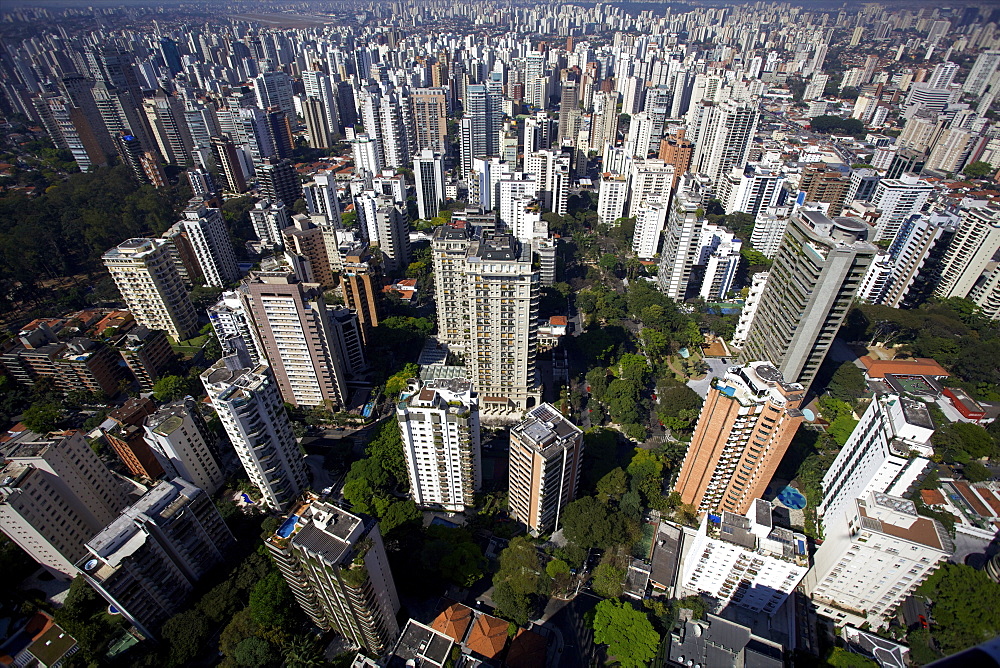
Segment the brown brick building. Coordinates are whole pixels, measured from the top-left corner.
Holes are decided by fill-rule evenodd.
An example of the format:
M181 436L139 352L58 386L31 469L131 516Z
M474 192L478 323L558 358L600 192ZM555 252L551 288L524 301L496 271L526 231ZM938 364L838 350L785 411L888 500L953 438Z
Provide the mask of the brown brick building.
M731 367L725 376L710 388L675 486L684 503L693 505L701 512L729 511L738 514L745 514L756 499L762 497L792 438L803 418L799 407L804 395L804 388L796 383L785 383L781 373L768 362L751 362L744 367Z
M148 398L130 398L123 406L113 411L108 416L118 424L103 433L105 438L131 473L136 476L153 480L163 475L163 470L144 438L143 423L146 417L156 412L156 405Z

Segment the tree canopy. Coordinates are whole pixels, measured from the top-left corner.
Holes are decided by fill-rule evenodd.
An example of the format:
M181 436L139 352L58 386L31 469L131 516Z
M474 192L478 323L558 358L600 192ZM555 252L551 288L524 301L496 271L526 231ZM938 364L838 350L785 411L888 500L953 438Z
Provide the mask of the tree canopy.
M660 642L660 637L650 622L647 615L620 601L610 600L602 600L596 606L593 624L595 641L608 646L608 653L616 659L623 668L636 668L649 665L655 656Z
M962 564L943 563L917 590L919 594L928 597L932 603L932 617L931 634L945 655L951 654L976 645L1000 634L1000 608L995 604L1000 598L1000 586L983 572Z

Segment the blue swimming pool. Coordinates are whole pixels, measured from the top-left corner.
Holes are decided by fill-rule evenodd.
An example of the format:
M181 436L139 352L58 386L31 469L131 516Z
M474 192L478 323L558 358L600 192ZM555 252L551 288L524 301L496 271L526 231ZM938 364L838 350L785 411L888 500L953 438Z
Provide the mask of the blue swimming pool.
M800 510L805 508L807 504L807 500L803 494L793 487L789 486L785 486L778 494L777 499L786 506L792 509Z
M450 528L460 528L459 524L449 521L439 516L435 516L430 523L433 525L437 525L444 526Z
M293 532L299 517L298 515L291 515L282 523L277 532L278 535L283 538L288 538Z

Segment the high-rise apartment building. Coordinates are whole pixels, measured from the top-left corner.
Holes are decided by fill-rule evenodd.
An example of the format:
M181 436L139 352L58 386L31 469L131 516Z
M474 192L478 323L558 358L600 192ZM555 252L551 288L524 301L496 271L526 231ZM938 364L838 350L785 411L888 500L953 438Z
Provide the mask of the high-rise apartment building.
M447 147L445 142L447 134L447 90L443 88L416 88L411 95L412 112L416 143L415 150L420 151L429 150L436 153L445 154Z
M229 136L222 137L212 137L211 142L213 153L223 175L225 185L229 192L239 194L248 191L247 176L243 166L244 161L240 150Z
M274 202L280 201L290 208L297 200L303 197L301 181L290 160L286 159L268 158L257 169L257 177L259 190L263 196Z
M979 53L963 85L963 91L977 97L981 97L989 85L994 74L1000 66L1000 50L990 49Z
M596 92L593 99L594 109L590 127L590 139L589 143L591 147L600 147L602 151L608 145L614 146L617 141L619 118L617 103L619 95L616 91ZM526 153L531 151L526 148Z
M209 318L222 349L227 351L230 347L229 340L234 337L241 339L251 361L256 364L266 360L261 342L252 318L246 309L245 297L241 298L241 293L245 294L245 286L240 286L235 291L223 292L219 301L207 309Z
M945 211L928 215L921 214L912 216L902 224L889 249L889 253L893 260L893 276L881 303L894 308L912 308L927 297L936 284L942 257L961 220L957 215Z
M739 514L746 513L757 499L762 497L803 418L800 408L805 392L803 385L786 382L778 369L765 361L755 361L743 366L730 368L723 379L717 381L709 390L675 486L683 502L692 505L702 512L728 511Z
M695 144L695 152L692 159L693 171L706 174L716 183L735 167L741 167L746 163L759 118L759 112L755 103L726 100L720 103L702 103L702 114L698 116L695 134L691 139Z
M769 616L774 614L794 591L808 570L809 560L806 536L774 524L772 503L757 498L744 515L724 511L718 520L705 515L688 551L680 578L682 590L695 595L706 594L715 601L720 609L732 604Z
M830 170L823 162L809 165L803 169L802 176L799 185L799 190L804 193L804 201L829 204L828 212L829 216L839 216L843 211L847 197L852 186L851 179L837 170Z
M192 200L184 210L182 223L186 236L197 259L205 285L221 288L239 279L240 275L232 243L220 209L207 207L199 200Z
M309 144L311 148L330 148L334 141L328 126L324 102L316 98L308 97L301 102L302 113L309 138Z
M86 581L144 635L152 639L155 628L182 610L196 583L221 563L235 541L208 493L180 478L157 484L86 543L87 553L76 564Z
M368 225L369 241L378 246L382 256L382 267L388 275L402 275L410 264L409 226L405 209L402 205L395 203L391 197L377 196L374 202L374 206L368 209L365 221Z
M445 201L444 175L442 155L425 148L413 160L413 166L418 214L419 219L427 220L438 215L441 203Z
M665 137L661 140L657 157L665 163L674 167L674 175L673 188L676 188L681 177L690 170L695 148L694 143L685 138L686 131L682 126L676 133Z
M566 418L551 404L543 403L529 410L521 422L510 429L509 482L509 506L512 517L526 524L530 532L535 535L555 530L559 524L559 518L564 506L574 500L580 479L583 450L583 432Z
M465 177L472 169L473 159L500 155L500 135L503 115L501 103L502 96L481 83L467 86L464 101L464 113L460 123L461 174Z
M310 495L294 509L275 534L265 540L268 550L288 584L297 602L316 626L325 631L334 630L349 641L375 655L380 655L392 645L399 633L396 617L400 604L377 522L371 518L354 514Z
M610 173L603 173L600 178L597 211L599 224L612 225L620 218L624 217L626 204L628 200L628 176Z
M632 250L641 259L652 259L659 250L661 237L667 222L668 212L668 206L666 202L644 201L636 212L635 228L632 241Z
M362 336L366 341L370 333L370 329L378 325L380 317L380 305L382 278L380 265L372 254L368 242L360 241L348 245L343 255L341 285L345 304L356 312Z
M942 261L939 281L933 293L940 298L967 297L1000 247L1000 207L990 204L985 206L963 210L957 230L949 243Z
M149 398L129 398L124 405L110 412L108 416L114 425L108 429L102 429L104 438L126 466L132 475L149 480L156 480L165 472L143 437L142 423L145 418L156 410L155 404Z
M841 217L831 218L818 211L800 210L789 221L742 351L742 360L767 360L773 363L788 382L801 383L806 389L810 385L827 353L877 249L866 241L869 226L857 219Z
M921 180L915 174L905 173L897 179L881 179L875 188L871 201L871 205L882 212L876 224L874 241L893 240L904 221L912 215L919 213L933 189L931 184Z
M319 284L323 290L334 288L335 281L331 262L328 255L329 239L334 233L325 216L321 214L310 217L303 214L297 214L292 217L292 225L281 230L286 251L296 254L305 261L304 276L299 276L306 282Z
M197 408L197 402L189 396L163 406L144 420L144 438L159 462L168 479L182 478L211 495L225 484L225 475L213 445L218 439L209 429Z
M726 213L743 212L755 217L759 214L776 205L780 194L783 177L778 171L762 167L758 164L749 164L744 167L736 167L719 182L719 195Z
M200 376L211 401L250 480L258 489L265 504L272 509L285 511L309 485L308 475L276 382L270 367L262 365L253 367L243 353L224 357Z
M487 412L511 413L525 408L538 399L538 384L536 371L539 274L532 270L532 247L510 234L485 234L480 238L472 238L469 230L446 225L436 229L432 249L435 272L435 288L440 336L443 342L465 354L467 376L480 396L480 407Z
M177 340L187 340L197 332L197 316L175 265L166 240L158 239L136 238L127 240L103 254L102 260L110 273L130 311L138 323L153 329L162 329Z
M669 203L675 176L674 167L656 159L637 159L631 161L628 172L629 178L628 188L629 196L628 217L634 217L640 206L644 201L657 201L663 203Z
M851 624L857 626L866 622L877 628L885 627L897 608L939 565L954 553L954 543L942 525L936 520L919 515L912 501L874 491L854 500L838 521L829 523L825 528L823 545L814 553L814 564L803 582L818 614L834 620L837 625Z
M543 209L562 215L567 214L570 183L570 158L569 154L556 149L543 149L536 152L525 155L525 172L534 176L537 187L536 195Z
M326 303L317 284L301 282L291 270L253 272L245 281L239 294L244 301L244 310L252 318L263 350L285 401L297 406L324 407L343 406L347 396L345 372L334 347Z
M907 498L933 465L929 457L934 453L930 441L934 431L934 425L927 407L923 402L900 394L885 394L873 400L823 478L824 499L817 510L826 522L836 522L844 512L853 512L854 500L873 491Z
M410 494L418 506L440 509L450 512L461 512L474 504L473 497L482 485L478 399L469 380L456 378L425 381L413 380L397 404L396 417L400 427L410 483Z
M55 433L46 436L23 430L5 444L7 464L0 470L0 530L40 564L61 578L72 579L76 574L75 563L86 554L85 543L118 515L128 503L127 491L90 448L80 432Z

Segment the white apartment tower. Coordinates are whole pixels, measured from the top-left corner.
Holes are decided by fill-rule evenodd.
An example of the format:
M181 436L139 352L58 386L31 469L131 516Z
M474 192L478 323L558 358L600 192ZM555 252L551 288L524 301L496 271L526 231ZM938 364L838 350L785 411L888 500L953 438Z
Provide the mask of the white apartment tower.
M212 495L225 484L225 475L222 467L210 444L216 440L198 411L196 401L189 396L163 406L155 413L144 420L144 438L169 479L180 477Z
M245 293L245 289L242 285L234 291L223 292L219 301L207 310L211 324L223 350L227 350L231 338L236 337L242 340L253 363L259 363L264 360L263 347L256 328L251 317L246 311L244 299L240 295Z
M720 609L732 604L769 616L774 614L803 578L809 567L807 540L804 535L774 525L772 519L772 503L757 498L745 516L726 511L713 519L705 515L683 562L680 578L683 591L692 594L707 594L715 600Z
M126 491L84 440L82 432L69 432L44 436L28 431L21 431L5 446L8 452L6 465L0 471L0 530L40 564L60 578L71 579L76 575L75 563L86 554L85 543L115 518L128 503Z
M878 182L870 203L882 212L876 225L874 241L892 240L906 219L920 211L933 189L932 185L919 179L915 174L905 173L897 179L883 179Z
M818 510L825 524L839 522L844 513L853 511L854 500L874 491L900 497L907 496L933 465L930 459L934 452L929 440L934 432L934 426L926 405L919 401L899 394L888 394L874 398L823 479L824 498Z
M285 512L309 485L308 475L276 382L270 368L263 365L251 367L248 360L238 355L226 356L201 375L207 394L223 425L251 482L257 487L265 504L275 510Z
M534 176L537 184L537 196L543 209L564 216L568 210L568 200L570 184L570 156L556 149L543 149L536 152L525 155L525 172Z
M935 295L944 298L968 296L1000 246L1000 208L995 205L988 205L983 207L963 210L961 214L961 220L943 258L940 280L935 290Z
M425 149L418 154L413 160L413 165L418 213L420 219L428 220L437 216L441 202L445 201L443 161L441 154Z
M163 239L136 238L128 240L109 250L102 256L102 260L110 273L130 311L138 323L150 329L161 329L178 341L188 339L197 332L197 316L170 253L170 243Z
M183 213L184 217L182 224L199 265L206 286L221 288L239 279L240 275L233 247L220 209L207 207L199 201L192 201Z
M610 173L603 173L600 179L597 211L599 224L614 225L618 219L624 217L626 204L628 200L628 176Z
M665 228L668 215L668 203L647 200L642 203L636 212L636 220L632 243L632 249L640 259L651 259L656 255L659 249L661 236Z
M629 196L628 217L634 217L641 203L648 199L665 203L669 203L675 174L674 166L657 159L631 160L629 171Z
M273 201L265 198L255 204L249 212L251 223L257 238L265 245L270 247L283 246L282 230L292 225L288 209L282 201Z
M413 379L397 404L396 417L401 431L410 483L410 492L417 506L441 509L450 512L461 512L472 506L474 493L482 486L482 470L480 456L480 432L478 398L468 379L439 379L425 382Z
M833 619L838 626L868 623L877 628L885 627L898 606L912 592L945 560L954 553L954 544L941 524L936 520L918 515L913 501L874 491L852 501L838 521L829 523L826 527L823 544L814 555L814 564L803 582L819 615Z
M703 113L691 139L695 142L695 151L692 162L692 171L709 175L713 183L719 183L721 179L735 167L741 167L746 163L753 138L756 131L759 115L756 103L726 100L720 103L704 103Z

